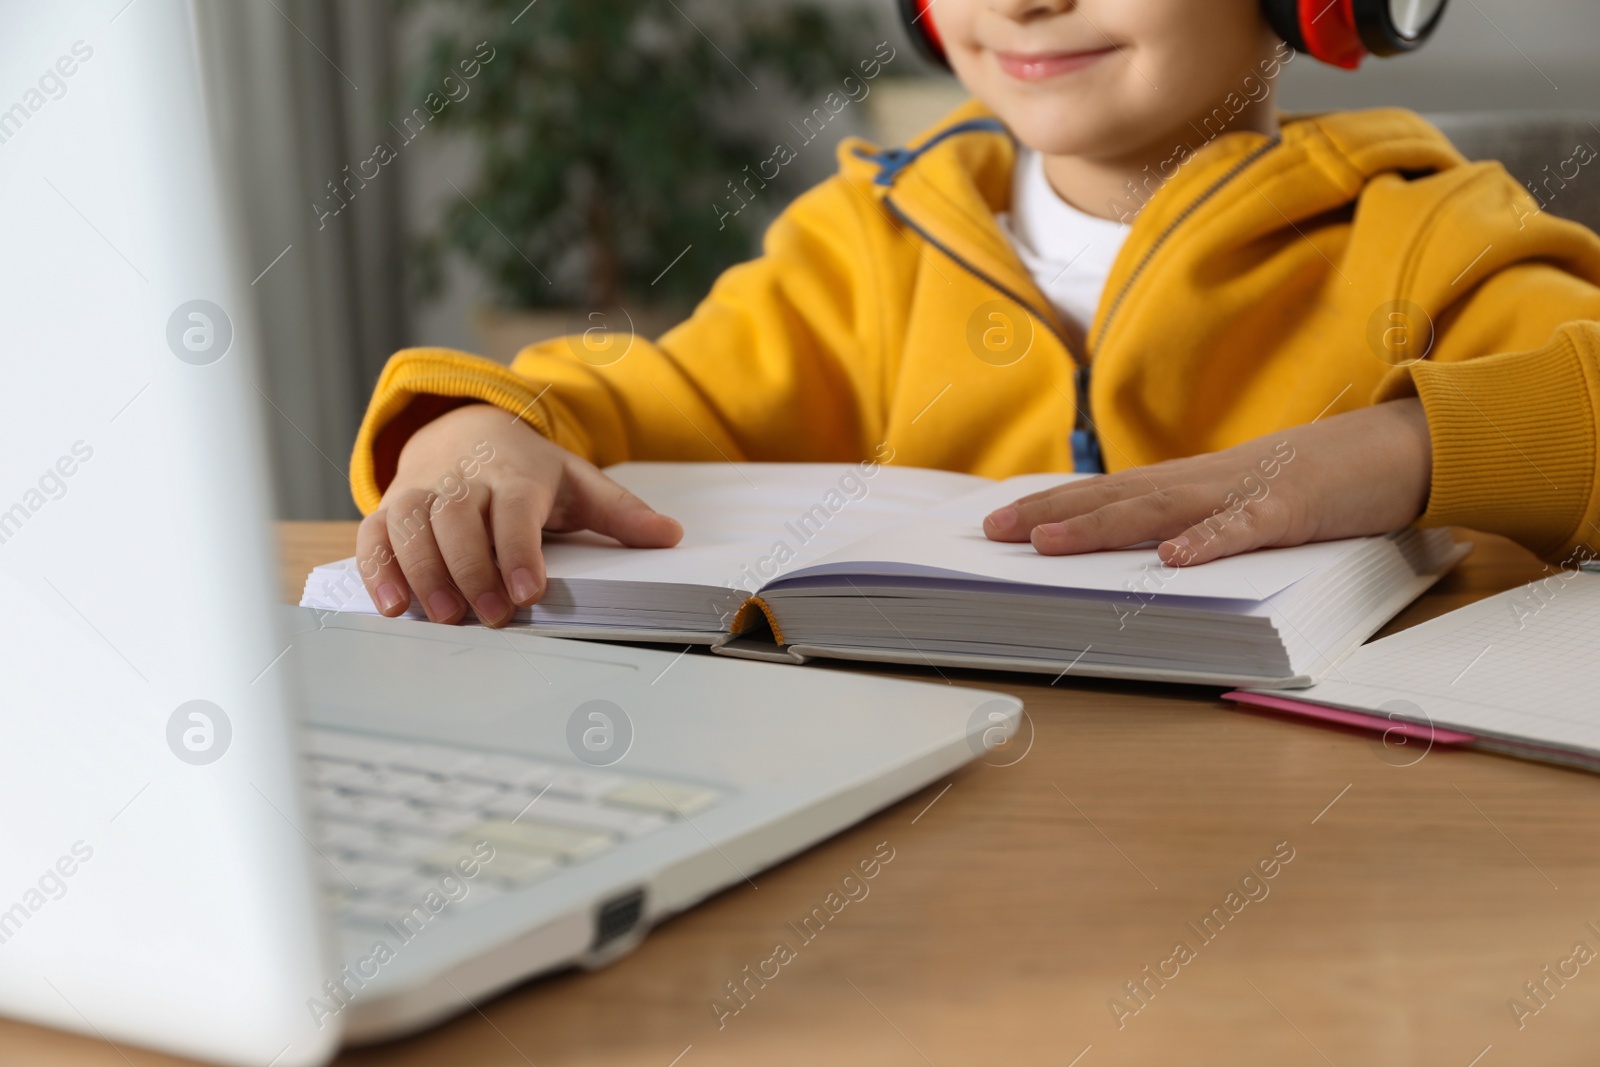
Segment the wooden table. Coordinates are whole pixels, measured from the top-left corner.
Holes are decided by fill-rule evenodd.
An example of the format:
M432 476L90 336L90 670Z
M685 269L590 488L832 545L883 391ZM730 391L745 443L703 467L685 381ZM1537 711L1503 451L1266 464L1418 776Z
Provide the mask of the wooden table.
M536 980L416 1038L344 1053L348 1065L896 1065L1434 1065L1593 1064L1600 1061L1600 962L1582 968L1518 1026L1507 1003L1584 943L1599 953L1600 873L1600 781L1591 775L1438 747L1409 767L1366 735L1239 711L1207 689L1081 681L1050 686L1035 677L946 672L955 684L1006 689L1025 698L1035 736L1031 750L1012 766L973 765L793 860L659 927L633 956L601 971ZM710 1003L727 999L726 983L771 954L774 944L882 841L896 856L858 900L719 1029ZM1498 538L1477 537L1474 556L1391 626L1401 628L1544 573L1533 556ZM0 1023L0 1060L6 1064L143 1065L178 1061L14 1023ZM296 600L308 566L352 552L354 524L285 524L284 597ZM1194 929L1274 849L1294 854L1207 943ZM1144 1006L1126 993L1126 982L1146 982ZM1178 941L1190 946L1186 963L1173 958Z

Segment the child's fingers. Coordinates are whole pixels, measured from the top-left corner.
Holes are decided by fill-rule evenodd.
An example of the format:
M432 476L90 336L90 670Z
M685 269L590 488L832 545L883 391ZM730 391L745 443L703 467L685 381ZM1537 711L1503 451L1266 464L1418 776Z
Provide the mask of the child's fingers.
M1206 516L1158 546L1158 554L1164 563L1175 566L1191 566L1265 547L1302 542L1304 537L1286 541L1285 536L1289 526L1289 512L1275 495L1262 500L1248 503L1232 510L1222 510Z
M1057 523L1090 513L1115 502L1148 494L1152 488L1148 482L1133 483L1128 480L1096 479L1063 485L1039 494L1031 494L993 512L984 518L983 529L991 540L1017 542L1028 541L1034 528L1042 524Z
M458 622L465 614L466 602L452 585L449 571L442 557L434 535L431 508L436 494L422 490L412 490L401 494L387 506L386 526L388 537L408 581L431 621L449 623Z
M642 500L592 466L582 463L569 464L566 472L575 520L579 527L611 536L629 547L672 547L682 538L683 529L676 520L655 511Z
M1125 496L1131 491L1146 491L1164 486L1163 477L1175 463L1193 462L1191 460L1161 462L1140 467L1129 468L1115 473L1098 474L1083 478L1079 478L1017 498L1012 504L1031 503L1057 496L1085 491L1114 491L1120 496Z
M434 537L455 588L467 599L480 621L489 626L500 626L510 621L514 614L514 607L502 584L499 571L494 562L483 514L472 501L464 499L434 505L433 518Z
M519 480L496 485L490 498L490 518L494 547L502 578L515 603L524 606L537 602L546 588L546 571L541 551L543 526L550 512L551 502L549 493L532 480Z
M1030 541L1042 555L1062 555L1121 548L1152 540L1163 540L1180 533L1211 513L1222 494L1212 486L1185 485L1143 494L1114 502L1062 521L1042 523L1033 529Z
M386 524L387 508L380 508L364 518L358 529L356 561L362 581L381 614L392 617L403 612L411 600L411 591L389 539Z
M1055 486L1019 497L1011 502L1014 507L1033 503L1051 498L1068 490L1088 486L1105 484L1109 476L1095 476L1090 478Z

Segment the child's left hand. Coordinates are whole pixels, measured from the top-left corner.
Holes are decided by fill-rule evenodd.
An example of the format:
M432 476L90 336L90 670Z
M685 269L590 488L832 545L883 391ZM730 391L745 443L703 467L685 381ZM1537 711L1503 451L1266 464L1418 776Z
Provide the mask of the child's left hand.
M1192 565L1255 549L1390 532L1413 522L1425 509L1431 482L1431 442L1421 401L1407 398L1349 412L1252 440L1231 449L1080 480L1024 497L990 514L983 523L988 538L1011 542L1030 541L1041 555L1075 554L1160 540L1159 557L1169 565Z

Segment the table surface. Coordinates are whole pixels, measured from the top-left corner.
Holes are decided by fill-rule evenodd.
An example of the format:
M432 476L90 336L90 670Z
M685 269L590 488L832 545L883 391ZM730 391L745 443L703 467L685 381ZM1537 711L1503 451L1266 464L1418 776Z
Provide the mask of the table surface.
M1594 1064L1600 1057L1600 967L1571 969L1576 942L1600 949L1600 854L1592 844L1600 809L1600 781L1587 774L1437 746L1413 764L1364 734L1238 710L1209 689L945 671L952 684L1003 689L1025 699L1034 739L1025 756L1009 766L973 765L658 928L633 955L603 970L534 980L420 1036L342 1054L346 1065L721 1065L1190 1064L1425 1065ZM845 872L885 840L896 854L869 889L720 1029L710 1004L743 969L769 957L787 925L819 904ZM1535 557L1499 538L1457 533L1477 543L1471 558L1391 624L1388 633L1547 573ZM12 1022L0 1022L5 1064L148 1065L180 1060ZM294 602L309 566L353 552L354 523L283 523L283 596ZM1228 894L1276 849L1293 857L1242 906ZM1215 907L1240 911L1207 942L1194 929ZM1508 1004L1515 997L1540 1010L1517 1019ZM1544 979L1543 1007L1523 986ZM1146 982L1142 1006L1124 987ZM895 672L938 681L932 671Z

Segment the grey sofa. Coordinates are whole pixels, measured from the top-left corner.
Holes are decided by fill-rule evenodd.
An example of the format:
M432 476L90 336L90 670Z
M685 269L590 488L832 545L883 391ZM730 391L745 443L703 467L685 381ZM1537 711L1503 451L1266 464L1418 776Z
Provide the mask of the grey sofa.
M1514 177L1534 187L1531 191L1551 213L1577 221L1600 233L1600 112L1511 111L1439 113L1427 115L1470 160L1498 159Z

